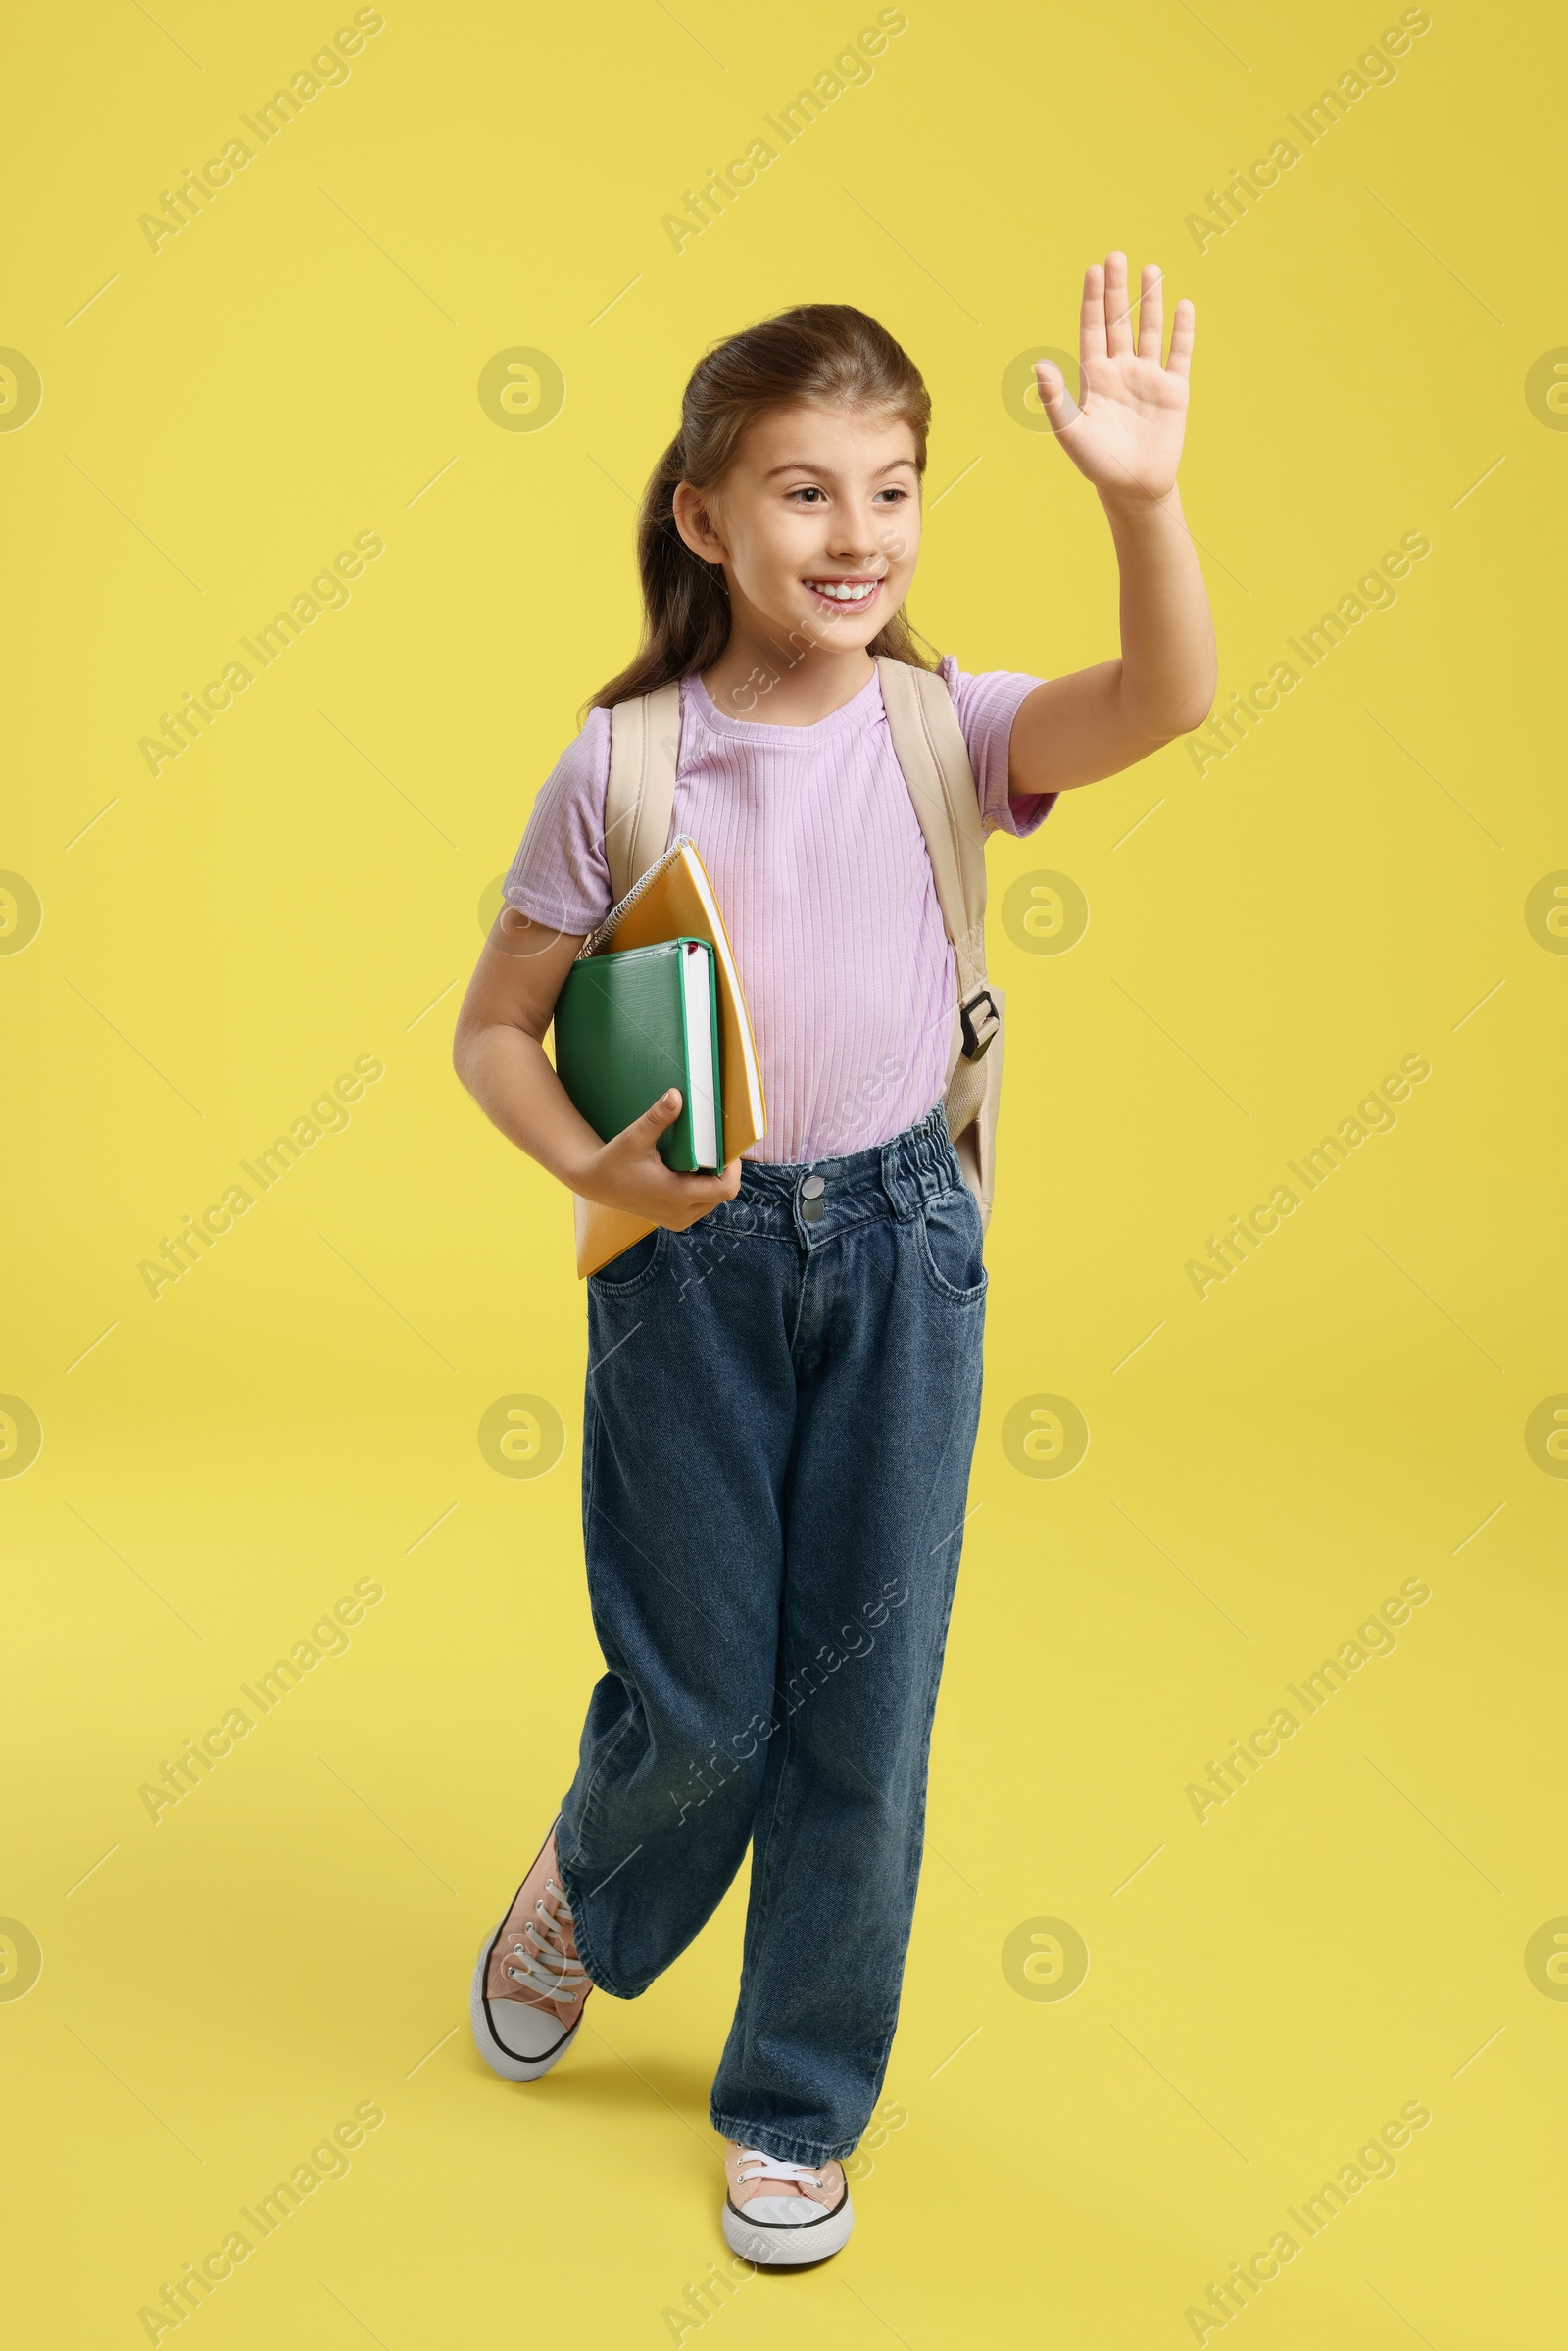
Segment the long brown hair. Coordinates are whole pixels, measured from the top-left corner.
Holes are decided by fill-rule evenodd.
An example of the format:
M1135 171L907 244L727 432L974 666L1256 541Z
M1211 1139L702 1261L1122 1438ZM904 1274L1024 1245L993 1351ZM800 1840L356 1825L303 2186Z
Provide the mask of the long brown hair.
M906 352L880 324L857 307L808 303L745 329L716 345L696 367L683 394L680 429L657 464L645 493L638 523L637 554L645 612L643 643L633 661L596 694L587 708L613 706L712 666L731 634L729 599L722 571L688 549L673 519L673 492L683 480L704 491L714 489L732 462L743 432L758 416L800 402L828 408L887 410L908 425L915 439L917 471L924 473L931 404L923 379ZM932 666L917 649L914 634L901 607L866 649L918 667Z

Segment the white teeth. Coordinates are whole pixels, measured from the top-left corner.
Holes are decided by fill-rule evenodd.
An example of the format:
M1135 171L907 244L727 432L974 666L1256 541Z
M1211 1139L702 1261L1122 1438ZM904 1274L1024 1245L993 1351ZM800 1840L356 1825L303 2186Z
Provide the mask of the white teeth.
M812 586L815 592L836 601L848 603L857 603L865 601L873 594L880 583L875 581L857 585L848 583L814 582L807 583Z

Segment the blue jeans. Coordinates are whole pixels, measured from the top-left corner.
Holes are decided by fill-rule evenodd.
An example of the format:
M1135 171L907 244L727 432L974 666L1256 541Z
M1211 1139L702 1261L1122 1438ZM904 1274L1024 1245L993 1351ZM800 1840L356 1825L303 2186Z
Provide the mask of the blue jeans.
M787 2161L816 2163L853 2152L880 2092L897 2014L922 1846L928 1742L959 1554L980 1398L985 1290L979 1210L963 1182L939 1107L887 1145L807 1166L743 1163L742 1191L683 1236L659 1230L591 1278L582 1495L590 1600L608 1671L594 1689L557 1843L581 1960L592 1982L622 1999L643 1992L700 1932L754 1847L738 2007L712 2089L711 2122L720 2133Z

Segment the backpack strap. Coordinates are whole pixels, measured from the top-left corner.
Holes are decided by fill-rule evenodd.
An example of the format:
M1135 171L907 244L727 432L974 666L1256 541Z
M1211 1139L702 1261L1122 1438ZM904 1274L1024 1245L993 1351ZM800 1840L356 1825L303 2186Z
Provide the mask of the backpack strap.
M980 1065L1001 1028L1001 1001L987 983L984 933L986 883L983 823L972 766L951 695L940 675L886 657L876 658L894 749L924 835L944 924L955 954L957 983L956 1035L951 1055L946 1104L950 1136L956 1141L981 1112L987 1092L987 1074Z
M986 882L984 829L972 766L950 693L939 675L879 656L877 663L894 749L927 846L940 909L956 964L957 993L944 1106L947 1123L965 1176L988 1221L994 1185L996 1122L1003 1054L1004 995L987 982L984 932ZM668 846L681 732L679 683L614 706L611 712L611 757L603 829L613 902L617 903Z
M604 844L611 876L612 904L616 904L667 847L676 778L680 728L680 688L678 682L614 706L611 711L611 758L604 817Z

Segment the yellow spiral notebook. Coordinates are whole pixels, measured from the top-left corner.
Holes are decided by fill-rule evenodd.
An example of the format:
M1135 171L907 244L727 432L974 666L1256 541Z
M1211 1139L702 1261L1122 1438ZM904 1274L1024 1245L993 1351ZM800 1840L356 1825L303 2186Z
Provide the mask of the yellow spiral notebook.
M714 892L693 840L680 835L585 940L581 957L609 955L679 938L705 939L712 948L716 982L724 1163L736 1158L765 1132L765 1104L756 1046L735 961ZM593 1274L654 1229L653 1221L573 1196L578 1276Z

